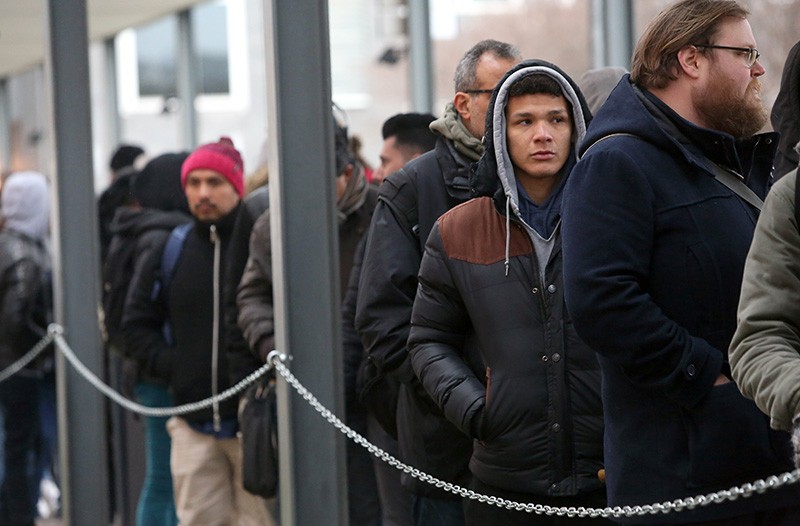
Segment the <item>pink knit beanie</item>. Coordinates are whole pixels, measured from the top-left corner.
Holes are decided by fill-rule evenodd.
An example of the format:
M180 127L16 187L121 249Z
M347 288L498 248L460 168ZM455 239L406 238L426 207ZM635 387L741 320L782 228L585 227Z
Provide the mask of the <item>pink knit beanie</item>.
M244 195L244 179L243 162L240 152L235 148L231 139L223 135L218 142L201 145L188 156L182 165L181 176L181 183L185 190L187 175L192 171L198 169L208 169L219 173L231 183L240 197Z

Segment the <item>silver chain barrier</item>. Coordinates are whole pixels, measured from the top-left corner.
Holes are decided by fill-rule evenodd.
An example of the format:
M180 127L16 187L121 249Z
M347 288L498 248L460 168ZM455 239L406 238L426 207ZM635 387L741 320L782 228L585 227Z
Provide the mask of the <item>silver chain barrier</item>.
M267 358L267 362L324 418L347 437L363 447L376 457L421 481L435 486L455 495L506 509L542 515L577 518L615 518L641 516L682 511L749 497L756 493L760 493L798 482L800 478L800 469L761 479L736 487L707 494L647 505L619 506L600 508L574 507L556 507L539 504L517 502L499 497L481 494L467 488L441 480L404 463L368 441L361 435L349 427L321 404L315 396L309 392L289 370L284 363L287 357L278 351L272 351Z
M201 401L174 407L149 407L130 401L105 384L80 361L63 338L63 327L52 323L48 328L48 334L17 362L0 372L0 382L15 374L39 355L53 341L71 365L88 381L106 396L128 410L147 416L162 417L185 414L209 407L216 401L220 402L238 394L273 368L324 418L342 433L381 460L421 481L435 486L455 495L506 509L542 515L576 518L615 518L640 516L683 511L748 497L798 482L800 478L800 469L772 476L736 487L707 494L646 505L620 506L601 508L571 507L556 507L545 505L519 502L479 493L459 485L444 481L402 462L377 446L349 427L319 402L317 398L306 389L284 364L288 357L278 351L273 351L268 355L266 363L234 386L215 396Z
M77 371L81 375L103 394L121 406L133 412L152 417L164 417L187 414L210 407L215 403L221 402L238 394L269 371L271 365L265 364L235 385L216 395L201 401L195 402L173 407L151 407L136 403L121 395L106 384L86 367L77 357L63 338L63 328L55 324L50 324L48 331L65 357Z
M32 361L47 348L54 339L54 335L50 331L29 351L25 355L5 369L0 372L0 383L6 380L21 370Z

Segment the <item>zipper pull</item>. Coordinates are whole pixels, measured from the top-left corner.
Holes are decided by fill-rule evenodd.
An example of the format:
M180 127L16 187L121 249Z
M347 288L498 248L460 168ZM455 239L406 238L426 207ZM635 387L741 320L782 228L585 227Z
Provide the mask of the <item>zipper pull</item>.
M212 243L217 243L219 239L217 232L216 226L212 224L210 227L210 239Z
M215 432L220 432L221 430L221 418L218 410L214 411L213 418L213 427Z

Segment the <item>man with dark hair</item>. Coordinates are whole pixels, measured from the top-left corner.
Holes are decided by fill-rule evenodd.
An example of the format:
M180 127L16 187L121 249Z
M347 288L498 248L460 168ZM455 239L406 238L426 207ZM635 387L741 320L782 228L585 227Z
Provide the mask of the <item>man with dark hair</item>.
M582 140L591 114L576 84L559 68L542 60L525 61L509 71L496 87L487 117L486 150L479 162L472 186L480 196L448 211L437 220L426 243L419 274L419 287L414 303L408 346L414 370L429 395L453 424L473 440L471 490L516 501L559 506L606 507L605 489L600 474L603 467L603 431L599 365L593 352L578 338L567 321L561 278L560 211L564 185L576 161L577 144ZM571 525L572 518L539 516L467 500L465 511L467 525ZM477 349L486 368L475 368L469 354ZM603 519L583 521L589 524L607 524Z
M168 384L175 403L179 405L199 401L221 393L229 386L228 361L223 349L222 282L230 236L244 190L243 160L230 139L223 136L219 142L202 145L193 151L182 164L180 179L193 219L188 230L173 230L162 249L151 251L141 264L140 270L133 280L123 316L123 328L128 351L138 360L146 374ZM211 408L171 417L166 424L171 441L171 466L176 510L180 524L224 524L259 525L272 523L263 500L245 491L242 484L242 452L238 438L237 399L213 403Z
M468 464L472 449L471 440L444 417L420 386L412 370L406 346L410 327L411 309L417 290L417 276L426 239L437 218L447 210L471 197L468 178L471 166L485 150L482 143L489 97L500 78L522 58L515 46L493 40L484 40L475 45L463 57L456 68L454 100L445 107L444 115L429 125L438 136L435 149L409 162L404 169L389 176L380 187L380 198L368 235L358 288L355 325L365 349L370 381L366 383L360 397L369 403L372 414L385 430L397 437L400 457L403 461L439 478L466 485L470 478ZM456 525L465 523L460 498L404 474L403 485L411 491L413 520L416 525ZM394 446L387 438L387 448Z
M436 119L433 115L425 113L401 113L391 117L384 122L382 130L383 143L380 154L380 165L373 173L371 182L379 184L389 175L398 170L410 160L434 148L437 136L430 130L429 125Z
M767 193L777 134L755 135L767 121L760 95L759 77L765 73L745 9L733 0L682 0L667 7L647 26L634 51L630 77L623 78L593 120L581 147L581 158L566 186L563 228L564 276L567 306L577 332L600 356L605 414L605 462L610 506L649 504L719 491L793 468L788 434L769 430L769 421L733 384L727 351L736 327L736 313L744 264L763 197ZM792 486L741 499L683 511L678 514L625 518L626 523L674 524L777 525L800 524L800 488Z
M263 363L275 346L270 221L270 212L265 212L256 221L252 229L249 254L237 292L238 322L244 337L256 357ZM367 183L363 167L357 162L351 149L346 128L337 121L334 114L336 208L339 221L338 238L340 293L344 296L357 248L368 228L377 200L377 189ZM371 456L364 449L350 440L346 444L348 487L348 505L350 524L368 526L380 523L380 507ZM364 436L367 432L366 411L351 394L353 389L346 389L346 424Z
M104 262L112 236L111 229L111 224L117 210L122 207L131 205L135 200L132 189L133 180L140 169L144 166L146 157L143 149L134 145L123 144L118 147L112 155L109 164L111 171L111 184L103 191L98 199L98 220L100 240L101 262Z

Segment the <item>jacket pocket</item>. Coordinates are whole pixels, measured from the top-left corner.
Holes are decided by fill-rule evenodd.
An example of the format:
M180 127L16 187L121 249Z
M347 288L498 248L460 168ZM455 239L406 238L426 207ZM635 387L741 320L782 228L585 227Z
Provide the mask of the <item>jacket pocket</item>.
M682 410L682 416L688 439L689 461L687 487L694 488L716 484L745 482L745 478L777 474L791 467L789 463L788 436L784 433L771 430L766 416L758 410L754 403L742 396L733 381L713 388L705 400L691 410Z

